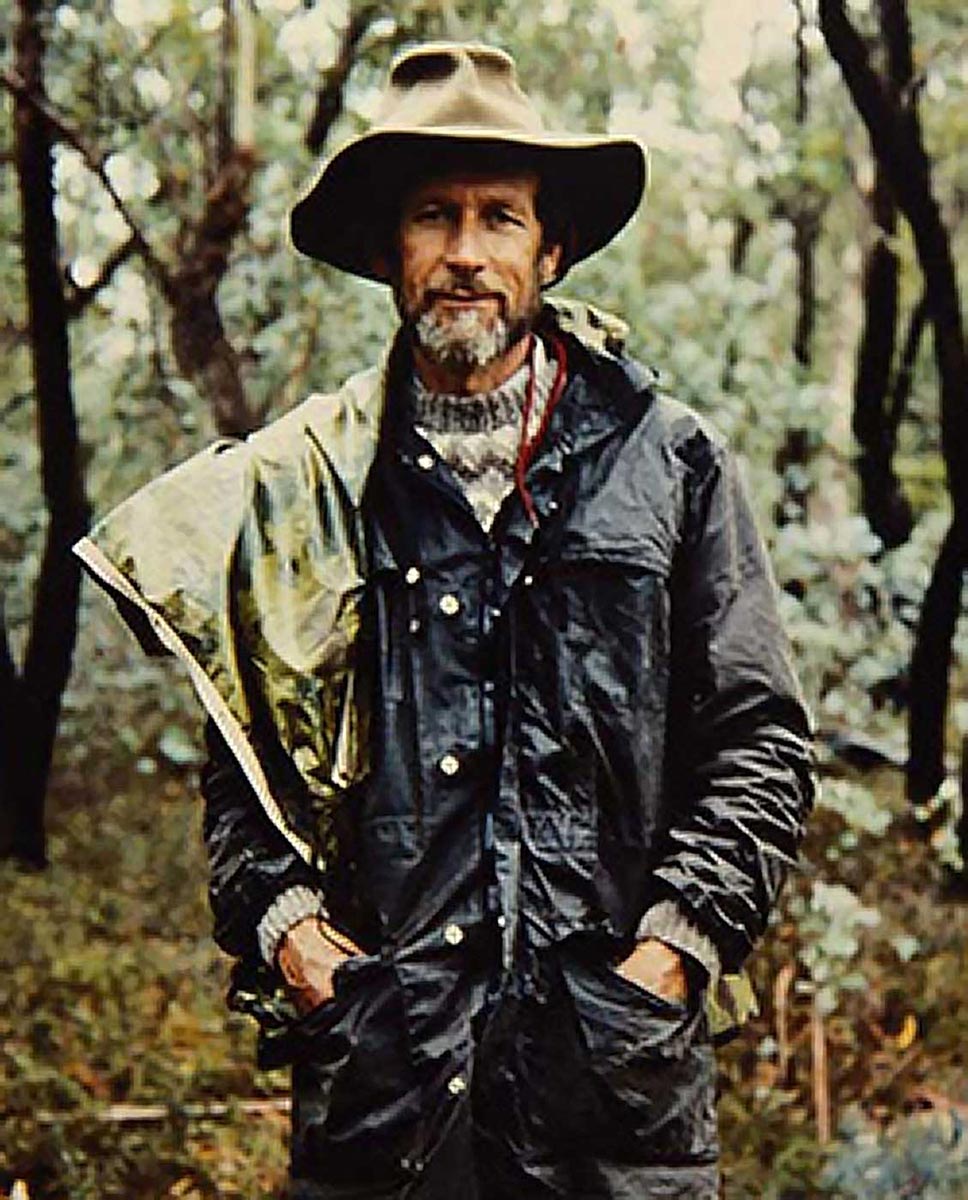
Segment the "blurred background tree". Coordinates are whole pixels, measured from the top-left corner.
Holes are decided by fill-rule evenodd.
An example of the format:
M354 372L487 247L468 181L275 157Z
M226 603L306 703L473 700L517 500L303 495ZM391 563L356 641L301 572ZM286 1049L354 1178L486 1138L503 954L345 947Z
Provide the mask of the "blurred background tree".
M961 910L943 907L942 893L960 874L958 760L968 729L964 603L967 384L957 265L966 261L968 19L957 0L706 0L551 0L533 7L481 0L399 0L383 5L335 0L21 0L4 18L0 140L0 396L0 776L3 850L33 864L52 858L52 880L10 883L23 912L70 902L57 888L110 890L96 836L109 837L125 872L141 870L140 904L159 903L176 878L198 901L183 920L204 939L203 864L145 859L151 814L166 796L190 815L199 740L194 702L166 665L145 661L103 601L83 590L73 672L62 696L74 635L76 577L63 552L91 509L101 512L220 433L242 434L373 360L395 323L386 291L297 258L286 246L284 215L317 158L366 125L387 63L399 47L427 37L483 38L508 48L551 125L637 133L652 147L653 183L646 206L610 249L573 272L560 290L621 314L631 324L631 351L661 369L664 387L710 416L738 448L772 551L799 670L818 720L826 785L808 853L810 872L794 884L756 968L764 1014L727 1062L723 1111L736 1194L766 1195L764 1178L820 1187L821 1148L851 1104L882 1126L924 1081L908 1053L947 1081L963 1026L947 1023L944 972L963 970ZM44 1033L4 1064L19 1111L55 1104L68 1067L84 1055L67 1035ZM172 1096L174 1050L150 1079L124 1077L115 1044L101 1046L103 1078L69 1093L82 1112L99 1097ZM9 1003L9 1028L43 996L45 956L23 941L18 952L35 966ZM63 984L63 999L101 995L108 984L79 968ZM126 923L95 901L87 936L111 940ZM18 1153L57 1155L25 1117ZM211 1090L258 1086L233 1059ZM936 884L937 915L915 897ZM912 813L898 783L910 765ZM87 1194L76 1166L71 1195ZM832 1166L840 1188L852 1170Z

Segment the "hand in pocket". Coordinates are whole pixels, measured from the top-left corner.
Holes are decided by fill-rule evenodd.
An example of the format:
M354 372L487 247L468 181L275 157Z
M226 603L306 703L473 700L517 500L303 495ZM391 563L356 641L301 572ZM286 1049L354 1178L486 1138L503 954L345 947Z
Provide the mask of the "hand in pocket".
M688 1000L688 982L682 956L678 951L657 939L649 938L638 944L631 954L616 969L625 979L672 1003L683 1004Z
M277 956L277 962L297 1011L303 1016L334 996L333 975L337 967L349 957L336 947L322 934L317 917L309 917L297 923L284 937Z

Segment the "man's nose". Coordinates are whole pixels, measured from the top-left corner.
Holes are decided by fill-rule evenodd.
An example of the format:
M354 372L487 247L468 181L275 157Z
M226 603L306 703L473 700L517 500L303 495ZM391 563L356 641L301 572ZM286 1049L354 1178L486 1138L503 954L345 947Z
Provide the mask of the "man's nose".
M481 232L478 224L473 218L464 215L455 226L447 247L447 263L452 270L464 273L479 273L486 265Z

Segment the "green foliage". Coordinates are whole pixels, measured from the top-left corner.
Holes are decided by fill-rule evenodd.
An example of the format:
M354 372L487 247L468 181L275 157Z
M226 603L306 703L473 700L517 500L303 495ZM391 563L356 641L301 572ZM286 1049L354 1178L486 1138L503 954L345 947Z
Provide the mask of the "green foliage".
M842 884L830 884L814 879L807 903L798 903L798 896L791 905L791 914L797 921L800 943L799 957L806 968L820 1010L826 1017L836 1011L842 990L858 991L866 988L866 979L856 966L861 950L861 931L878 926L881 917L876 909L864 906L854 892Z
M848 1200L960 1200L968 1191L968 1138L963 1117L947 1113L900 1121L883 1135L873 1131L867 1122L857 1115L846 1125L844 1143L831 1158L823 1176L823 1184L831 1193Z

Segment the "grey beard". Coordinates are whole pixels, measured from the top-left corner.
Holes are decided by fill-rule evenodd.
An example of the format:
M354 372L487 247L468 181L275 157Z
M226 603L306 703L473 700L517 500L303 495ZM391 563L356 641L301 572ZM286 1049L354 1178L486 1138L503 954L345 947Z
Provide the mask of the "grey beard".
M425 311L414 323L413 330L416 341L430 358L443 366L468 367L483 367L503 355L511 345L511 334L507 324L500 315L490 324L485 324L480 313L473 311L461 312L448 321L438 321L432 311Z

